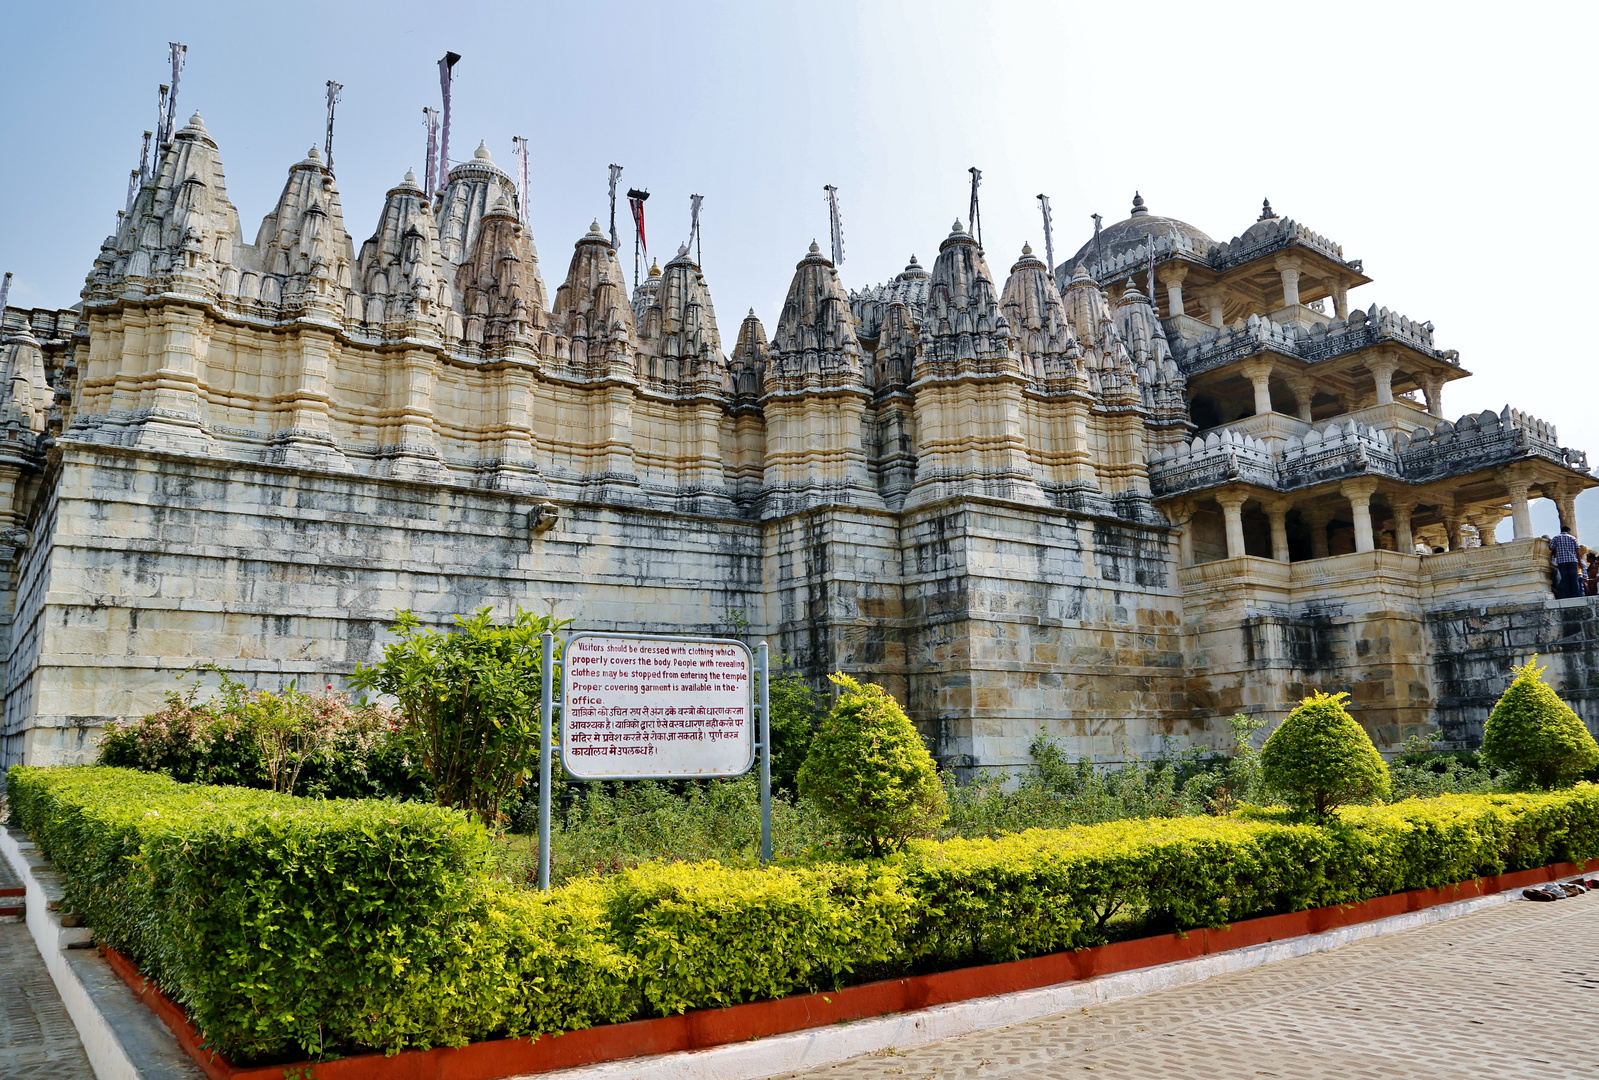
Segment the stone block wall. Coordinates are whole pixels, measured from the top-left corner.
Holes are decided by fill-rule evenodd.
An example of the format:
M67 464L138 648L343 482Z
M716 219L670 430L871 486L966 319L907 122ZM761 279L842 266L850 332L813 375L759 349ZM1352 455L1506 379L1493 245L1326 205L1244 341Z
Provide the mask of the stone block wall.
M1471 747L1480 745L1483 727L1496 701L1510 682L1512 669L1536 655L1547 668L1544 677L1581 716L1591 731L1599 735L1599 597L1502 604L1480 603L1437 610L1429 615L1427 626L1434 652L1439 690L1437 716L1440 729L1452 745Z

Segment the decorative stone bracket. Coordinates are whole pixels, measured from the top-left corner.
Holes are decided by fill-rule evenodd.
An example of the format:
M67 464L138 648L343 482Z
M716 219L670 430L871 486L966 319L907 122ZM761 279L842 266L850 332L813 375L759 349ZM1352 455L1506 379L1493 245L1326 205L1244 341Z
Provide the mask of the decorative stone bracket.
M539 536L548 532L554 528L560 519L560 507L554 503L546 501L535 505L529 513L529 530L532 535Z

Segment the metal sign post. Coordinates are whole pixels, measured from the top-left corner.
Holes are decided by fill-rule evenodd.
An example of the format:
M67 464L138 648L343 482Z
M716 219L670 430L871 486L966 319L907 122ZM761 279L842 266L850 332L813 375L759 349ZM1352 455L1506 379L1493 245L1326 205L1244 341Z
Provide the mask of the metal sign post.
M745 643L734 639L598 633L579 633L566 640L558 660L553 632L542 634L541 743L539 778L539 889L550 888L551 770L557 744L565 773L579 780L612 780L732 777L748 773L760 751L761 862L772 861L768 648L763 642L753 657ZM562 684L558 700L553 692L557 670ZM559 743L554 718L560 712Z

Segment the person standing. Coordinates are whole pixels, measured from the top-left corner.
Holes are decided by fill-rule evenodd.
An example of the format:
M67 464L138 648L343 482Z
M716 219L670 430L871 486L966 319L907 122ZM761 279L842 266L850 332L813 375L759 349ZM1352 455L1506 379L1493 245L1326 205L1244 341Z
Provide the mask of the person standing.
M1556 568L1555 599L1565 599L1583 596L1583 591L1579 576L1581 568L1578 555L1578 544L1569 525L1563 525L1559 534L1549 540Z
M1599 594L1599 552L1590 551L1587 557L1586 577L1587 581L1587 595L1591 597Z

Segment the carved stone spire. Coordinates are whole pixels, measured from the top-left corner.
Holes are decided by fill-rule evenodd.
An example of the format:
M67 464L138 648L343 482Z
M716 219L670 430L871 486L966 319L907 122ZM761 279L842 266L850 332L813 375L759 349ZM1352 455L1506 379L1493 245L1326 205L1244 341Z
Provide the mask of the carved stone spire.
M533 335L547 326L544 289L530 241L519 221L513 200L502 190L496 192L495 202L482 218L469 256L456 273L456 291L460 298L463 320L463 345L483 348L486 354L496 355L512 344L532 345Z
M339 325L344 322L354 254L350 238L345 230L336 182L314 146L303 160L292 167L274 210L263 219L254 247L239 250L237 277L231 268L224 273L223 299L249 312L271 318L303 318Z
M1066 313L1065 303L1048 268L1034 256L1030 245L1024 245L1021 257L1012 267L1002 295L1002 309L1013 333L1023 368L1029 378L1042 385L1064 384L1064 380L1078 376L1076 361L1082 353Z
M85 287L85 301L90 304L109 302L120 296L136 299L168 292L209 302L217 297L224 268L233 265L233 247L241 241L237 211L227 199L224 175L217 147L197 111L163 155L155 176L139 192L116 237L108 240Z
M735 348L729 358L729 391L737 409L758 408L768 357L768 341L762 324L752 308L741 324Z
M832 263L813 240L806 256L799 262L771 341L771 362L767 369L766 392L797 392L841 388L865 390L861 348L855 329L848 296L839 281Z
M594 222L588 233L577 241L565 281L556 291L552 315L557 359L567 360L576 372L593 377L604 376L632 380L635 376L634 361L638 347L632 311L627 299L623 273L605 235Z
M933 269L921 323L923 346L915 378L931 375L947 377L976 373L1021 372L1012 347L1011 331L1000 308L999 297L979 247L957 219L948 238L942 244Z
M703 276L683 244L658 277L652 267L653 295L639 322L640 368L647 382L669 393L720 393L726 369L713 307Z
M401 183L388 191L376 231L363 245L356 266L354 287L359 296L358 311L350 311L352 321L364 324L365 328L402 336L432 338L439 333L452 293L444 273L444 264L438 250L437 230L429 203L413 172L408 171Z

